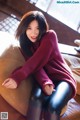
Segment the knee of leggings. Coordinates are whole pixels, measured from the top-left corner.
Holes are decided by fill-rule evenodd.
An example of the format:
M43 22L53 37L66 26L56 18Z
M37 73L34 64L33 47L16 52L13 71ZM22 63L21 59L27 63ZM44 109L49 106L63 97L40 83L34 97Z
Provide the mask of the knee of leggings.
M32 93L31 98L31 100L41 100L42 96L42 90L41 89L37 89Z
M59 116L61 112L61 110L60 106L51 104L49 104L47 108L47 109L50 113L54 113L54 112L58 114Z

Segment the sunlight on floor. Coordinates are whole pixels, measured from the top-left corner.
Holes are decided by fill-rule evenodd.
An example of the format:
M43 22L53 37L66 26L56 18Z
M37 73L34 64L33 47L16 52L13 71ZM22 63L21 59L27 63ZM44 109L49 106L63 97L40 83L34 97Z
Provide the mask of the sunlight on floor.
M0 49L0 57L2 55L4 50L8 49L8 48L11 44L16 45L18 45L18 41L16 40L14 35L16 30L19 23L19 21L15 18L17 17L11 14L11 16L6 17L1 21L0 22L0 45L2 45L2 47ZM3 14L4 16L6 15L4 14Z
M11 33L0 31L0 45L2 45L2 47L0 49L0 56L5 53L2 53L7 50L5 49L7 49L11 46L9 45L18 46L19 45L18 40L15 39L14 35L9 34Z

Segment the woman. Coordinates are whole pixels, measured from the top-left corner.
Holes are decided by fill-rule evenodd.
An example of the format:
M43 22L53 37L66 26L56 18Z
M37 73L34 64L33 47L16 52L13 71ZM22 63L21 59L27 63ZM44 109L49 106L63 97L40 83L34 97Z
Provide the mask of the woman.
M74 97L76 93L76 81L75 81L71 72L69 68L65 62L59 50L58 45L58 39L56 34L53 30L49 30L47 21L46 20L46 19L42 13L38 11L32 11L28 13L27 13L23 16L21 21L17 29L16 36L20 43L20 49L22 53L25 58L26 62L23 66L14 71L9 77L9 78L4 81L2 85L6 87L7 88L17 88L17 87L21 82L23 80L29 76L30 75L32 75L34 79L34 86L33 88L28 111L28 115L27 116L28 120L38 120L42 119L43 116L44 118L44 120L60 120L60 114L62 109L72 97Z

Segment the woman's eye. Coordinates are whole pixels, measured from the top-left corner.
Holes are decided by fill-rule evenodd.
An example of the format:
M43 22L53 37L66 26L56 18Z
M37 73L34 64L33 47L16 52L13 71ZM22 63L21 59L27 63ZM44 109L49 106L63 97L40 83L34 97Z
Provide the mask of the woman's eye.
M30 27L26 29L32 29Z
M39 26L37 29L39 30Z

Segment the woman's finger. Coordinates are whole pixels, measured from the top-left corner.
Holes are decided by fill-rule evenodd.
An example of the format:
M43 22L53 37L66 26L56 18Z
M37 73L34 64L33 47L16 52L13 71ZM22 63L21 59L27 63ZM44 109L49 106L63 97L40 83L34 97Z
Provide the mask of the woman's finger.
M9 78L5 80L2 84L4 87L13 89L17 88L17 84L13 79Z
M7 79L1 84L3 85L7 84L9 81L9 79Z

